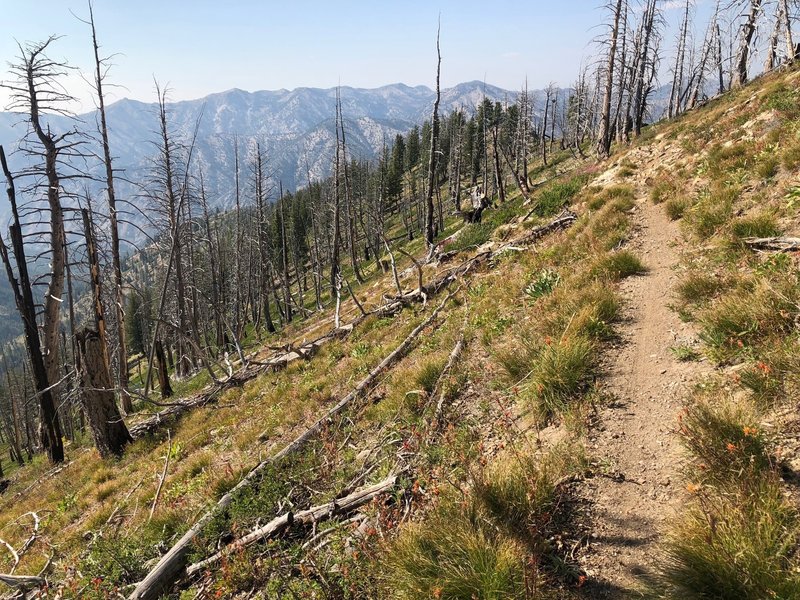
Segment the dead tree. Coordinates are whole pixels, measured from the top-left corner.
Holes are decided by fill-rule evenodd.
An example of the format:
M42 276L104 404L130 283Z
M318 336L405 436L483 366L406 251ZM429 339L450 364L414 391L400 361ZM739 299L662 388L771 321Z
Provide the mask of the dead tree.
M59 348L60 307L64 290L66 234L63 215L61 177L59 170L62 156L80 156L80 142L69 139L77 132L68 132L57 136L42 120L42 111L66 114L64 106L73 99L63 91L58 81L65 75L66 65L49 59L46 55L47 48L56 38L52 37L44 42L20 47L20 61L10 67L16 81L2 85L11 91L11 109L23 110L27 115L32 135L26 140L28 153L43 160L44 164L30 174L38 177L43 175L49 216L49 255L51 268L44 302L40 345L35 316L36 312L26 268L23 282L21 263L24 259L22 226L16 206L16 194L11 176L3 157L3 168L8 184L8 193L14 215L12 230L12 243L20 277L18 304L27 332L26 336L40 405L42 425L42 442L52 463L61 462L64 458L60 424L54 401L62 375ZM4 261L11 281L14 275L9 261ZM43 360L44 372L40 369L39 360Z
M599 158L605 158L610 154L611 140L611 105L614 83L614 70L623 4L623 0L618 0L610 6L613 13L613 23L611 27L610 47L605 70L605 85L600 114L600 128L598 133L597 154Z
M125 447L132 439L115 403L114 387L107 362L107 354L105 344L100 333L86 328L83 332L78 333L77 344L82 357L81 364L81 381L83 406L96 447L102 457L121 456Z
M436 183L437 155L439 133L440 125L439 121L440 87L441 54L440 47L440 28L438 28L436 44L437 52L436 97L434 104L432 118L430 151L428 169L428 179L425 200L425 240L431 257L435 249L434 240L435 236L434 223L435 219L433 197Z
M270 265L270 244L269 227L267 211L267 193L266 184L265 161L260 142L256 141L253 149L254 153L251 159L251 168L252 172L257 215L256 232L260 271L260 298L263 309L266 328L269 333L274 333L276 329L271 315L270 296L273 286Z
M781 4L784 21L784 33L787 56L787 60L794 61L797 57L797 49L794 44L792 32L791 21L792 18L789 5L789 0L779 0Z
M757 21L759 15L761 11L762 0L750 0L750 9L745 21L741 27L739 40L739 44L732 72L731 87L738 87L744 85L748 80L748 68L751 45L756 31Z
M128 387L127 350L125 332L125 323L123 281L120 259L120 245L113 163L110 150L103 84L108 68L108 59L100 57L97 37L91 1L89 1L89 24L91 28L95 64L94 89L98 102L99 128L103 149L107 201L109 210L109 226L111 237L111 251L115 290L115 304L117 337L118 384L121 404L124 411L128 413L134 411Z

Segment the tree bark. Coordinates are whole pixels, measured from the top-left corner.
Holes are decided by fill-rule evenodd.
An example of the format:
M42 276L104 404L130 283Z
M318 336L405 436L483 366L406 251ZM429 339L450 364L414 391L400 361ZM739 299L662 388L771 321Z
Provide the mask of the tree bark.
M121 456L125 447L132 439L116 405L111 376L108 366L105 345L99 333L88 328L78 334L77 344L82 357L81 385L83 389L81 397L84 409L96 447L102 457Z

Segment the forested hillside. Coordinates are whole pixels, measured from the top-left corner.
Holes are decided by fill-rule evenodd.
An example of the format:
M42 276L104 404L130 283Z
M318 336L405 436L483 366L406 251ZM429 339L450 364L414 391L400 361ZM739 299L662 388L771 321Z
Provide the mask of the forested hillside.
M28 123L17 154L0 151L11 218L0 234L0 250L14 309L2 318L16 338L3 349L0 418L0 523L0 581L11 598L629 598L794 598L800 596L797 427L800 215L800 80L791 28L799 9L793 2L750 0L715 7L698 26L692 4L615 0L606 6L594 64L558 86L465 104L439 88L447 64L439 35L432 41L435 89L401 88L401 97L425 97L425 109L380 142L376 156L361 155L345 88L334 90L323 122L333 141L318 147L293 186L276 173L275 143L262 134L235 136L223 159L204 151L224 110L179 121L163 87L158 87L150 159L135 181L119 171L103 89L106 71L91 11L85 25L96 61L97 132L69 118L64 64L48 58L57 38L22 46L9 74L14 108ZM665 63L670 62L666 117L654 123ZM140 222L129 218L117 191L135 188ZM409 110L389 89L379 109L390 116ZM123 251L131 223L141 231L133 250ZM211 180L212 171L229 176L227 192ZM302 90L289 94L300 106L314 104Z

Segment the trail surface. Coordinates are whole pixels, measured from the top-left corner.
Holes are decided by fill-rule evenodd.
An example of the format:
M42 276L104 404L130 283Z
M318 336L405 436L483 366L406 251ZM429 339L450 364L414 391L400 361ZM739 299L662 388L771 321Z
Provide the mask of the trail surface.
M675 430L676 418L689 387L702 370L702 364L678 361L670 348L695 342L693 331L669 308L678 279L681 237L679 226L664 215L663 209L642 198L637 203L632 216L635 225L630 245L649 269L646 275L628 278L622 285L626 318L619 329L620 339L606 353L604 390L609 398L600 411L598 424L589 434L589 455L599 462L604 475L588 479L581 488L582 499L588 504L592 530L582 561L588 577L587 588L588 598L619 598L636 597L654 571L658 560L657 544L663 522L674 510L682 492L679 475L682 452Z

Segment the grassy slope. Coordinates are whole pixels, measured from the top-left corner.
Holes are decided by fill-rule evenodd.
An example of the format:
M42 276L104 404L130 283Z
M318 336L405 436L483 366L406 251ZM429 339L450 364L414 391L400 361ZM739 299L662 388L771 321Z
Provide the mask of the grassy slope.
M296 535L232 556L183 593L192 598L200 587L211 595L229 596L241 590L260 589L267 598L312 596L428 598L523 597L530 592L556 596L578 595L583 580L566 555L575 532L569 516L570 475L585 472L581 439L594 403L603 399L593 386L601 353L619 311L614 282L643 268L634 255L615 249L625 239L633 193L624 178L641 167L634 147L615 183L595 188L590 181L603 167L585 167L536 192L542 214L524 224L518 218L530 210L513 194L507 205L487 213L487 223L462 232L463 257L484 241L513 239L536 221L545 221L566 200L581 215L573 228L538 242L533 250L509 250L486 269L469 277L464 291L408 357L391 370L359 408L336 422L302 454L266 474L257 490L239 497L228 514L218 517L195 553L204 557L228 531L242 532L292 506L315 505L359 483L377 481L391 469L404 468L403 489L386 501L369 506L362 527L336 528L321 547L302 548L307 538ZM70 465L52 477L41 461L17 473L12 489L0 499L0 536L19 548L29 534L27 510L44 516L40 537L17 571L35 573L55 548L54 580L63 582L67 597L101 597L134 582L195 517L264 456L276 450L367 373L432 309L411 308L391 319L371 318L346 339L328 346L314 360L295 364L283 373L265 375L135 445L118 461L101 461L90 448L69 447ZM796 288L783 284L797 268L792 259L755 256L736 241L744 235L796 230L797 167L800 163L795 72L788 79L772 78L728 96L678 121L652 128L638 145L661 148L676 160L651 177L652 198L684 222L698 249L689 259L681 311L701 324L711 359L742 366L710 385L712 410L721 396L746 404L748 411L733 412L734 427L766 430L760 425L776 402L794 396L796 381L794 318ZM468 343L464 357L445 385L453 404L444 430L432 431L428 394L466 321ZM280 338L310 337L331 327L329 313L292 326ZM389 277L375 278L356 292L370 307L393 288ZM760 562L784 585L793 564L787 555ZM770 460L757 463L768 491L777 484L770 438L763 443ZM147 517L167 452L171 461L161 500L151 521ZM777 499L779 528L793 549L792 512ZM671 546L676 567L697 565L675 544ZM702 518L675 525L702 539ZM704 498L718 498L719 483L698 482ZM415 275L410 272L403 285L411 289ZM774 303L769 311L757 312L766 300ZM356 314L349 301L346 321ZM751 123L756 114L775 115ZM735 504L742 514L752 507Z

